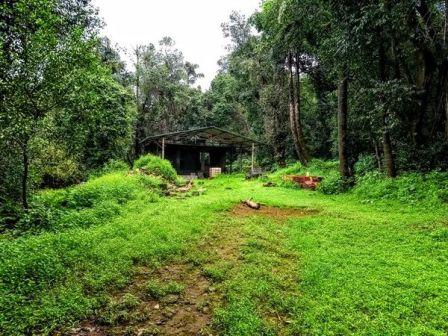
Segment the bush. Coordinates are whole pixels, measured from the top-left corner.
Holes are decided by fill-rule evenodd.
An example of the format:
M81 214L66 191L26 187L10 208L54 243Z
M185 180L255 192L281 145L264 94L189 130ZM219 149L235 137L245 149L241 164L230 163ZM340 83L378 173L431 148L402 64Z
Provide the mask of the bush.
M16 202L12 201L9 199L2 199L0 196L0 232L13 228L14 226L23 214L23 211L20 205Z
M342 192L346 190L346 185L342 179L340 178L339 174L331 174L323 179L323 180L318 186L317 190L324 194L328 195L333 194L337 194Z
M146 155L142 156L134 162L134 168L144 169L150 174L162 177L168 181L172 182L176 182L177 178L177 174L170 162L159 157L152 155Z
M413 204L419 203L431 205L435 205L447 201L448 179L448 173L432 172L427 174L415 173L405 173L394 179L388 178L383 174L379 172L372 172L358 178L357 184L353 190L353 192L356 196L364 201L371 202L385 200L397 200L404 203Z
M121 204L133 198L138 189L138 183L137 179L127 178L121 173L112 173L90 180L86 183L77 186L73 188L68 192L67 201L67 206L71 208L87 208L92 207L96 203L112 199Z
M31 202L29 211L23 213L15 225L13 233L18 236L27 233L39 233L45 231L59 231L70 228L85 228L90 226L102 224L105 220L110 220L120 214L124 209L122 205L133 200L144 199L148 202L158 202L161 193L166 187L166 182L160 177L149 175L129 175L124 172L115 172L98 177L94 177L82 184L65 189L45 190L40 192L34 196Z
M375 157L372 155L362 155L355 164L354 167L356 177L357 176L362 176L374 171L377 170L377 165Z
M41 187L49 187L54 188L67 186L71 184L77 183L83 178L83 167L77 162L75 158L71 157L63 148L43 142L40 146L36 161L32 164L31 169L36 176L36 180L40 181Z
M319 176L325 178L317 189L326 194L332 194L340 192L344 189L342 184L339 180L338 165L338 161L327 161L315 159L310 162L308 166L303 166L301 163L297 162L268 175L267 179L271 180L284 187L293 188L297 188L296 184L292 182L284 180L284 176L291 175L306 175Z
M120 172L124 171L128 171L130 167L129 166L126 162L119 160L108 160L110 161L106 163L101 170L102 175L110 173Z

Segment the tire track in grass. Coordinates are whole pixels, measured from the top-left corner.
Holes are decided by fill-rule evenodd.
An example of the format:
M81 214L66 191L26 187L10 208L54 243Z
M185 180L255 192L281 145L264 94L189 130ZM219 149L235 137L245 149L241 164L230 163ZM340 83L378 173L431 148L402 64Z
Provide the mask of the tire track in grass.
M222 290L225 299L222 306L216 312L217 323L225 335L289 335L289 326L293 319L291 308L299 295L298 287L299 281L298 275L299 259L297 253L288 248L285 242L290 218L298 218L315 214L315 210L271 207L265 206L262 212L249 212L238 205L232 210L232 215L245 225L241 226L245 239L241 247L239 264L224 283Z

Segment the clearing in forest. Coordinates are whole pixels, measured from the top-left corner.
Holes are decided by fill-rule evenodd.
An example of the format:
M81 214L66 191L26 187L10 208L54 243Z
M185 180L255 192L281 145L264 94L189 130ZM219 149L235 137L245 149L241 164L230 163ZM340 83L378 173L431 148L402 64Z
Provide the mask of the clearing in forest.
M448 329L446 314L448 310L448 271L447 208L411 207L394 202L363 204L351 195L327 196L314 192L282 187L264 187L261 181L244 181L241 176L223 176L214 180L202 182L203 194L181 199L164 197L153 203L146 198L123 205L124 210L110 222L85 228L28 237L5 243L4 257L12 266L15 256L21 256L22 263L37 263L44 270L39 281L40 291L33 291L26 306L14 305L4 306L2 328L16 324L16 331L9 329L11 335L20 335L21 330L36 330L35 334L72 335L239 335L406 334L444 334ZM241 200L252 198L264 205L258 212L241 206Z

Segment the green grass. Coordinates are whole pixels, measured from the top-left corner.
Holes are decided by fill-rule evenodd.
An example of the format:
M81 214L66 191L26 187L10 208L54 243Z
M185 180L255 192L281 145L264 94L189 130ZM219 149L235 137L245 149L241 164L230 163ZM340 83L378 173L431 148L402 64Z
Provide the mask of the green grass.
M146 291L149 296L155 299L159 299L164 297L170 294L178 294L182 293L184 289L184 285L173 281L165 282L160 281L156 280L150 280L146 286Z
M62 325L68 325L91 314L106 302L110 293L126 286L131 280L136 266L143 265L153 268L187 257L195 260L206 276L210 277L222 295L222 302L215 312L214 325L223 335L325 335L348 334L371 335L399 334L408 335L445 335L448 331L448 229L447 221L448 207L441 203L423 202L406 205L394 199L364 205L356 193L331 196L284 187L264 188L259 181L245 182L241 176L223 177L203 183L208 193L180 200L162 197L153 202L144 197L128 197L129 191L113 188L104 192L127 200L120 203L120 211L110 218L104 217L93 226L72 227L56 232L0 240L0 335L46 334ZM318 209L319 213L307 217L293 218L281 223L264 217L230 218L226 210L241 200L250 197L265 204L293 207L297 206ZM205 235L213 233L219 227L223 227L223 236L239 231L241 235L236 260L228 261L190 255L191 247L197 245ZM111 323L117 323L116 317L124 303L113 304ZM51 202L64 202L67 197L53 194ZM88 187L81 192L90 200ZM98 199L94 196L96 202L107 202L108 197ZM73 204L80 204L73 195ZM150 283L158 285L156 278ZM120 179L131 178L121 175Z

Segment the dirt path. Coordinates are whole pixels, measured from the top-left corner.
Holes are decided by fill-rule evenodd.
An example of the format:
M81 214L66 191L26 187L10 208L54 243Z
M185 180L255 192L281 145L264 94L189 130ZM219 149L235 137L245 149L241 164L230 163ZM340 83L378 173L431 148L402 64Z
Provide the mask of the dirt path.
M300 217L309 214L303 209L286 209L263 207L261 211L255 212L237 204L233 209L224 216L221 222L216 224L200 241L193 246L177 261L152 270L147 267L138 267L132 282L129 286L112 297L104 308L92 318L83 322L77 327L56 335L77 336L108 336L123 335L132 336L171 335L196 336L217 334L212 324L214 310L224 303L221 282L233 272L237 274L242 259L241 249L247 239L244 228L246 218L254 215L273 218L280 223L291 217ZM264 316L278 325L284 323L285 318L274 313ZM290 267L290 261L284 258L285 266Z

